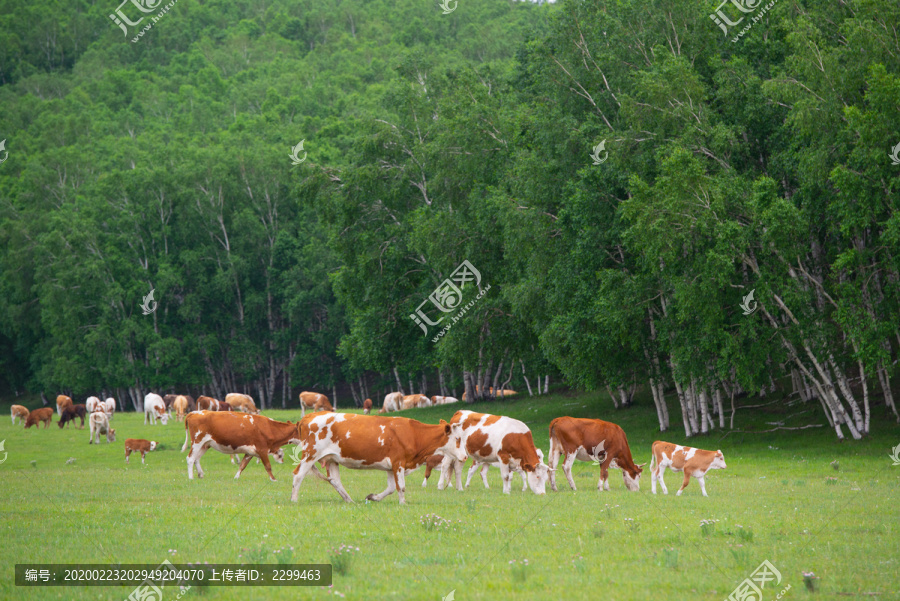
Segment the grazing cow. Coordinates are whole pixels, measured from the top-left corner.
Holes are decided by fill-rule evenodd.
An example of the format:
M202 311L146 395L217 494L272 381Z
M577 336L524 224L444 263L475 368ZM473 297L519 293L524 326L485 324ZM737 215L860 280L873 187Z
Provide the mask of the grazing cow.
M301 417L304 417L306 409L311 409L314 411L326 411L333 412L334 410L328 398L323 394L312 392L301 392L299 396L301 407Z
M143 439L132 439L130 438L125 440L125 462L129 464L129 457L132 452L140 452L142 464L146 463L144 460L146 453L155 450L157 446L157 442Z
M71 406L73 403L71 398L65 395L58 395L56 403L57 405L57 413L60 417L62 414L62 410L67 406Z
M87 412L85 404L75 404L77 405L68 406L63 410L63 414L58 423L59 428L63 428L68 422L74 423L75 418L80 416L81 422L80 429L84 429L84 422Z
M363 406L363 413L367 415L370 414L373 404L371 399L368 398L364 401Z
M379 414L392 412L400 410L404 395L400 392L393 392L387 394L384 399L383 408L379 410Z
M211 411L218 411L219 400L206 396L200 396L197 400L197 410L200 411L208 410Z
M482 465L497 465L500 469L503 482L503 492L509 494L511 487L512 471L524 471L529 486L536 495L545 494L545 486L550 469L543 461L543 453L535 447L530 429L522 422L509 417L478 413L467 410L456 411L450 423L462 426L466 451L474 461L469 471L466 484L468 486L474 473ZM444 488L440 485L449 481L449 462L444 463L439 489ZM462 491L461 480L462 462L452 467L457 470L457 488ZM483 473L485 484L487 484L486 477Z
M366 500L380 501L394 491L398 492L400 504L405 504L405 473L424 464L428 457L436 453L450 456L461 461L465 461L465 452L462 446L462 432L459 424L449 424L442 419L438 425L429 425L409 418L319 413L306 417L300 424L303 458L294 471L291 501L297 501L299 488L305 476L315 468L315 462L321 461L328 474L324 477L316 468L314 474L330 483L345 501L353 502L340 481L339 466L357 469L376 469L388 472L386 489L381 493L367 495Z
M433 405L439 405L450 404L460 402L456 398L448 396L432 396L431 399Z
M600 420L562 417L553 420L550 425L550 466L555 469L561 455L565 455L563 470L572 490L577 490L571 471L573 465L576 459L584 461L596 461L600 464L601 474L597 490L609 490L608 471L610 467L621 469L626 488L630 491L638 491L640 477L644 464L636 465L633 460L625 433L618 425ZM551 490L557 491L555 474L551 472Z
M16 418L20 418L20 423L24 423L27 418L29 414L29 410L25 407L20 405L11 405L11 417L13 425L16 425Z
M252 457L260 458L271 481L275 481L269 460L269 454L277 454L285 444L296 444L300 442L300 425L295 422L280 422L263 416L238 413L219 414L218 412L202 411L189 414L185 421L186 437L182 452L190 449L187 458L189 480L193 478L193 472L195 464L200 478L205 475L199 461L209 447L226 454L245 454L234 479L238 478Z
M116 404L115 398L109 397L102 403L103 411L106 413L108 418L111 420L115 412Z
M239 411L252 414L258 414L261 412L257 408L253 399L248 395L236 393L230 393L226 395L226 403L235 411Z
M100 411L89 414L90 433L89 444L93 444L95 436L98 445L100 442L100 434L105 434L107 442L110 443L115 441L115 430L110 428L108 418L104 412Z
M144 398L145 426L148 422L148 418L151 425L155 425L157 418L161 421L163 425L166 425L169 417L163 399L158 394L152 393L148 393Z
M26 418L24 428L27 429L32 426L36 426L40 422L44 422L44 428L46 429L52 421L53 410L49 407L42 408L31 411Z
M413 394L413 395L402 396L401 407L404 410L419 407L426 407L431 405L431 401L427 396L420 394Z
M712 451L698 449L661 441L655 441L652 446L652 453L650 465L651 475L651 492L656 495L656 484L658 479L664 494L668 492L663 479L664 472L667 467L675 472L684 472L683 484L675 495L679 496L689 483L691 476L697 479L704 497L708 496L705 487L705 474L712 469L727 469L722 450Z
M182 421L185 419L185 415L187 408L188 403L186 397L182 395L178 395L171 405L176 414L176 418L178 421Z
M86 410L88 413L92 413L95 411L102 410L101 402L99 398L95 396L90 396L92 397L88 397L85 403Z

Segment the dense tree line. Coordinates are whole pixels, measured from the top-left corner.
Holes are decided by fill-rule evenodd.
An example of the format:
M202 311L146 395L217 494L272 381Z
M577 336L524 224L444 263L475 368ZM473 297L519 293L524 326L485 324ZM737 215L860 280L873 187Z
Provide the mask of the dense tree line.
M87 3L10 5L0 25L11 41L0 56L0 85L9 160L0 166L0 334L4 377L12 388L140 391L178 386L254 391L266 407L302 388L346 386L356 401L391 388L484 397L511 385L539 394L557 377L575 387L607 391L615 407L629 404L638 386L650 389L662 431L674 427L679 413L687 437L725 427L735 397L786 385L800 403L816 403L839 438L865 436L873 415L898 416L890 386L900 342L898 295L898 173L889 153L900 141L900 44L896 36L900 7L866 0L832 4L785 0L759 16L739 39L709 18L718 6L659 0L606 3L568 0L553 6L495 0L469 0L447 15L428 3L337 2L181 3L136 44L122 40L105 7ZM286 154L303 138L308 159L294 166ZM138 305L152 288L160 308L146 317ZM464 260L479 277L457 277Z

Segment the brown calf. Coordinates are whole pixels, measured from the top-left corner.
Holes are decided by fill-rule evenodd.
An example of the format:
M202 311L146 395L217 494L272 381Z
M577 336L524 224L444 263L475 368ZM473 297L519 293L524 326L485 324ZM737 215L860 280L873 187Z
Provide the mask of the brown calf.
M84 424L85 416L87 413L85 404L75 404L64 408L61 419L58 423L59 428L63 428L65 424L70 422L74 423L74 420L79 416L81 420L80 430L84 428Z
M624 431L618 425L600 420L565 417L553 419L550 425L550 452L549 463L551 468L556 468L561 454L565 456L563 469L571 488L577 490L570 470L576 459L584 461L599 461L601 474L597 490L609 490L608 471L611 466L622 470L625 486L630 491L638 491L640 477L644 464L635 465ZM554 472L550 473L551 490L557 491Z
M368 398L364 401L363 406L363 413L367 415L370 414L373 404L371 399Z
M38 422L44 422L44 428L46 429L52 421L53 409L49 407L34 410L30 412L26 419L24 428L27 429L38 424Z
M142 464L144 464L144 458L146 453L154 450L157 446L157 442L143 439L132 439L130 438L125 440L125 462L129 464L129 457L132 452L140 452Z

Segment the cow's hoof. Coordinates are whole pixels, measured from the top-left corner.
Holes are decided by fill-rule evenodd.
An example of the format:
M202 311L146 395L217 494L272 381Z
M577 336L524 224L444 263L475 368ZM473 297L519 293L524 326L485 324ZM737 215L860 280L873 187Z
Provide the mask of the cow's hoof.
M371 501L375 502L379 500L377 499L376 499L374 494L370 494L364 499L367 501Z

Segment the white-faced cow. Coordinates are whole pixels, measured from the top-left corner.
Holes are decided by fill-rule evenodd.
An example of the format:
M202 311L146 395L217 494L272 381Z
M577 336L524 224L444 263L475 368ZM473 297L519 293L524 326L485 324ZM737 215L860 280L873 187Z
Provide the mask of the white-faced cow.
M259 414L260 412L251 396L237 393L230 393L226 395L226 403L235 411L253 414Z
M462 446L462 432L459 424L449 424L442 419L438 425L425 424L408 418L372 416L353 414L320 413L311 415L300 422L303 457L300 464L295 468L291 499L296 502L301 483L309 471L331 483L345 501L353 501L340 482L339 466L355 469L376 469L388 472L386 489L381 493L367 495L368 500L379 501L397 490L400 504L405 504L405 473L423 465L430 456L436 453L453 457L461 461L465 461L465 452ZM324 477L314 466L320 460L328 472Z
M323 411L333 412L334 410L329 400L324 394L313 392L307 392L305 391L300 393L299 397L301 406L301 417L305 417L305 413L306 409L310 409L316 412Z
M15 419L20 418L20 423L24 423L28 416L30 412L26 407L19 405L11 405L11 416L13 425L17 424Z
M144 422L145 426L149 421L152 425L156 425L156 420L159 419L163 425L166 425L169 417L163 399L157 394L153 393L149 393L145 396L144 403L145 418Z
M598 490L609 490L608 471L610 467L621 469L626 488L630 491L638 491L640 477L644 464L635 465L624 431L618 425L600 420L565 417L553 419L550 425L550 466L555 469L561 455L565 456L563 469L571 489L577 490L571 471L575 460L599 462L601 475L598 484ZM555 474L551 473L551 490L557 491Z
M675 472L684 472L683 484L675 495L679 496L689 483L692 476L697 479L704 497L708 496L705 487L705 474L712 469L727 469L722 450L713 451L703 450L661 441L655 441L652 446L652 455L650 464L651 476L651 492L656 495L656 484L658 479L664 494L668 493L663 477L666 467Z
M105 434L107 442L110 443L115 441L115 430L109 427L109 421L106 415L103 411L100 411L89 414L90 432L89 444L93 444L95 437L98 445L100 442L100 435Z
M157 446L157 442L143 439L132 439L130 438L125 440L125 462L129 464L129 457L132 452L140 452L142 465L145 463L144 459L147 452L155 450Z

